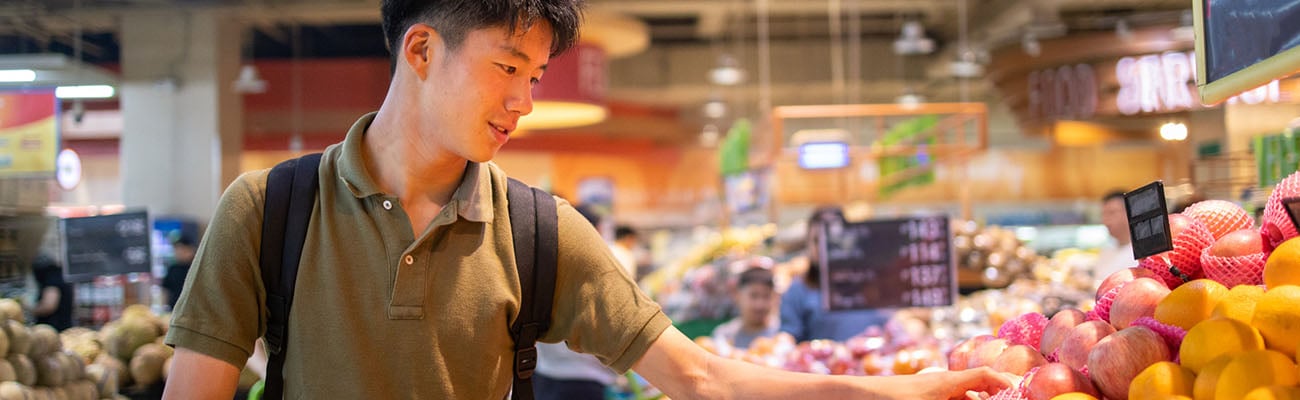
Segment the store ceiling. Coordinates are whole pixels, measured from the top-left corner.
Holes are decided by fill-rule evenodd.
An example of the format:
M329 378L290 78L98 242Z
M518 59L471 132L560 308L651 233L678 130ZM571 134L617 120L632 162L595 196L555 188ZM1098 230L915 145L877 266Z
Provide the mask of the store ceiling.
M910 89L934 100L953 101L964 91L970 99L986 98L988 85L979 80L963 81L944 75L945 67L955 56L960 33L959 0L767 0L771 50L771 99L772 105L888 101ZM121 52L116 36L121 13L141 10L170 9L220 9L238 13L253 29L253 54L257 58L385 57L378 25L378 0L0 0L0 54L57 51L71 54L76 30L82 31L84 58L93 63L116 63ZM592 10L620 12L643 20L648 26L652 44L647 52L611 62L611 97L620 101L678 107L688 119L702 123L701 105L712 98L736 103L738 114L755 115L761 91L756 84L759 16L756 0L587 0ZM968 40L977 51L1019 42L1028 31L1044 38L1070 31L1112 30L1121 19L1132 25L1177 25L1188 6L1187 0L967 0ZM923 22L927 36L936 40L937 52L923 56L897 57L890 49L905 19ZM707 74L724 52L737 58L749 75L746 85L722 89L708 82ZM844 50L856 30L861 41L861 51ZM841 18L838 31L831 22L834 9ZM845 68L831 68L832 59L843 60Z

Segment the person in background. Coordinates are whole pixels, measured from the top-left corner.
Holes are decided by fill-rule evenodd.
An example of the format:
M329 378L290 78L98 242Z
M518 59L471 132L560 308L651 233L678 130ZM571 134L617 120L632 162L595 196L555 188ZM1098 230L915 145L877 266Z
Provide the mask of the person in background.
M637 276L638 260L636 253L639 237L638 233L630 226L620 225L615 229L614 242L611 246L611 250L615 257L624 267L629 276L635 281Z
M821 236L828 233L832 237L836 236L837 227L846 223L842 208L825 206L815 210L807 223L806 248L808 267L803 280L795 279L782 297L780 308L780 330L790 334L799 342L817 339L828 339L843 341L863 332L870 326L883 326L893 314L893 310L887 309L845 311L830 312L825 310L821 293L822 276L820 265L822 256L819 251Z
M74 296L72 286L65 281L62 268L53 258L46 254L40 254L33 262L32 271L39 290L39 298L31 311L37 324L47 324L59 331L72 327L73 307Z
M615 381L617 374L592 355L575 352L568 347L567 342L552 343L538 342L536 346L538 354L537 365L532 379L534 390L535 400L601 400L605 398L605 388ZM595 227L601 227L601 217L590 205L579 205L575 209ZM616 249L618 245L611 245L611 249ZM614 252L615 257L619 258L618 253Z
M167 268L162 284L162 288L167 301L169 310L174 309L179 298L196 252L196 240L191 234L183 232L173 240L173 261Z
M1123 191L1116 190L1105 195L1103 199L1101 219L1113 241L1102 247L1099 253L1096 266L1093 271L1094 286L1099 286L1102 280L1115 272L1138 265L1138 261L1134 258Z
M711 336L718 342L726 342L736 349L747 349L753 340L762 337L771 337L779 333L780 323L774 316L772 312L777 299L775 291L773 274L770 270L759 267L751 267L739 275L734 295L734 300L740 315L715 328Z

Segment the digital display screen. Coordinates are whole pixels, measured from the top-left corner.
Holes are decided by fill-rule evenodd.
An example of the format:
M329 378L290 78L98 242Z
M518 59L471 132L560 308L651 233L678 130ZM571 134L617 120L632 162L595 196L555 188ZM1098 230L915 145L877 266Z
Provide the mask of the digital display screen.
M1202 9L1205 29L1206 65L1206 78L1212 83L1282 52L1300 45L1300 0L1199 0L1204 2Z
M849 147L847 143L839 142L814 142L802 144L799 148L799 165L805 169L830 169L847 167L850 162L849 151Z

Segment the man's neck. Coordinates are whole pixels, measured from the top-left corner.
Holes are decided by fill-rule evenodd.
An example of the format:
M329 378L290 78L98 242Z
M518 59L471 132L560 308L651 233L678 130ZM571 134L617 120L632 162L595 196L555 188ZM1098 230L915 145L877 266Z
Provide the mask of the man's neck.
M397 197L406 206L431 203L439 207L448 203L462 180L468 162L441 149L437 149L415 124L408 121L406 115L420 115L416 110L407 110L388 99L380 109L367 131L363 143L365 165L383 192Z

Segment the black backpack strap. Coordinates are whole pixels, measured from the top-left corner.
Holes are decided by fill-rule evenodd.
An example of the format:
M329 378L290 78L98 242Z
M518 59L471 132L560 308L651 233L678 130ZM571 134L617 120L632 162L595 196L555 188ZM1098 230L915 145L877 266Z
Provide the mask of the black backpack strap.
M521 289L521 302L518 316L510 329L515 344L513 400L532 400L534 395L531 380L537 361L536 341L549 329L558 261L558 220L555 200L551 195L510 178L507 193L515 256Z
M264 337L268 356L263 399L278 400L283 398L283 368L287 349L288 317L293 298L299 266L299 262L319 185L318 170L321 154L312 154L299 158L285 161L272 168L267 179L260 250L260 261L262 278L266 291L266 301L268 309L267 330Z

